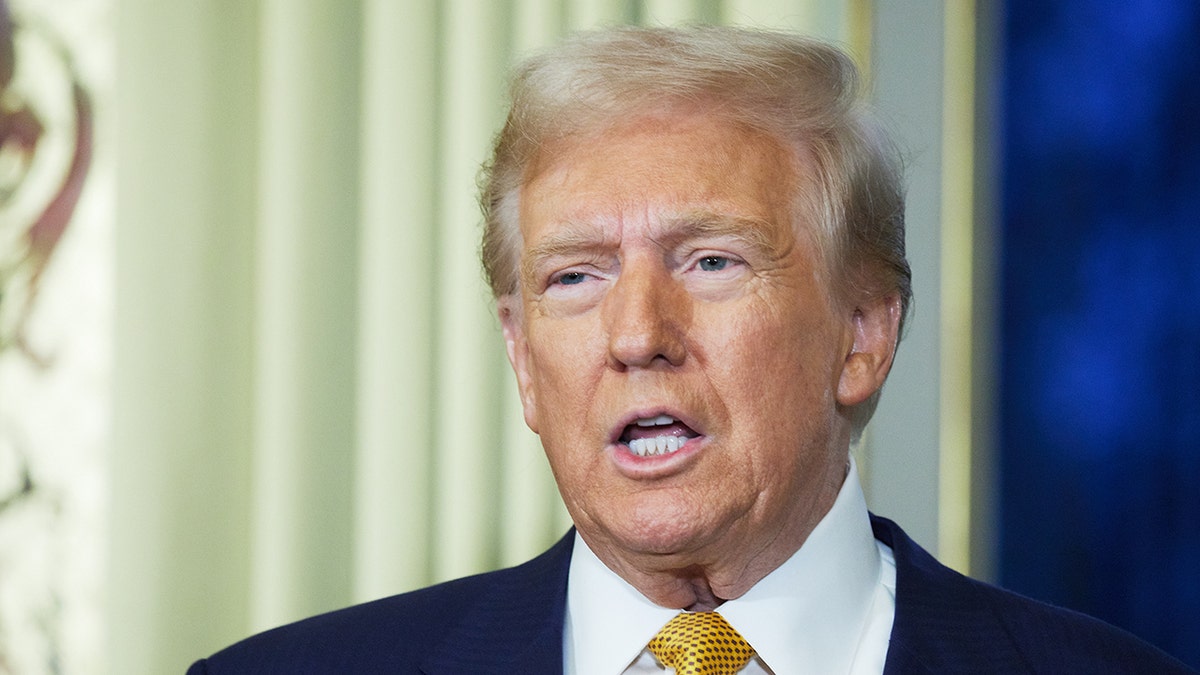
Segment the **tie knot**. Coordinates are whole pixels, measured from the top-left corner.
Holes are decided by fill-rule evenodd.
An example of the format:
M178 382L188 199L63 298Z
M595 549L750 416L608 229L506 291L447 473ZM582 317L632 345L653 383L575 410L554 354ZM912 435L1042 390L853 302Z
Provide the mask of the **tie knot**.
M648 644L648 648L663 665L675 668L678 675L732 675L741 669L755 653L746 640L717 612L684 612L677 615L662 628Z

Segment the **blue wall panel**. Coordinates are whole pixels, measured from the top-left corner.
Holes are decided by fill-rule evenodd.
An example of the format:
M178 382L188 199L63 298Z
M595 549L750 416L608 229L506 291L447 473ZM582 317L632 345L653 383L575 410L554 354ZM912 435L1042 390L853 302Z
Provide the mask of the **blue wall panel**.
M1200 668L1200 4L1189 0L1098 2L1087 0L1011 0L1004 15L1001 399L1001 583L1015 590L1090 613L1127 628Z

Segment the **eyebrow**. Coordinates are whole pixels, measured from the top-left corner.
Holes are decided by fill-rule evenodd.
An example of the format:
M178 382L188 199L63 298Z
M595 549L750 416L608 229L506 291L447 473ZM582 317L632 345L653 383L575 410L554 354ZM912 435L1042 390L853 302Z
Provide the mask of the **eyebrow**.
M531 247L521 256L520 271L522 279L535 277L536 267L542 262L556 257L586 253L598 254L607 249L615 248L618 244L613 238L597 234L597 228L573 221L568 221L561 224L557 231L543 238L535 245Z
M541 259L583 251L598 250L615 246L617 242L610 237L598 236L596 228L584 224L568 221L560 225L557 231L544 237L526 252L526 256L530 259Z
M662 229L666 231L661 239L665 245L672 246L690 239L703 238L729 238L739 241L756 250L767 251L783 248L787 244L770 235L773 229L766 219L730 215L706 211L693 211L670 217Z

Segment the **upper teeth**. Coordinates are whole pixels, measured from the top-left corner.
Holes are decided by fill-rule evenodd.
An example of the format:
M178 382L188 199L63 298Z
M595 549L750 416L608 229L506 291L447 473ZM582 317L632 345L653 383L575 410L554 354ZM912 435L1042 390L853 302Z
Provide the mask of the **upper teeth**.
M645 427L667 425L674 423L675 419L667 415L658 415L657 417L649 418L641 418L636 421L636 425L640 427Z

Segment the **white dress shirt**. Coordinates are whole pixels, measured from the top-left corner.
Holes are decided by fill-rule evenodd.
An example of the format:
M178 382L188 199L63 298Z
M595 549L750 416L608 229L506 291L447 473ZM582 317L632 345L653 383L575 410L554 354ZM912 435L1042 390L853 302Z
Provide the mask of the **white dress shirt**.
M833 506L796 553L740 597L726 602L716 609L748 641L758 654L741 672L746 674L841 673L878 675L883 670L895 609L895 565L891 550L873 537L857 470L852 460L845 480ZM569 573L564 639L564 662L566 675L626 675L674 672L660 665L644 646L679 610L657 606L603 564L576 533Z

